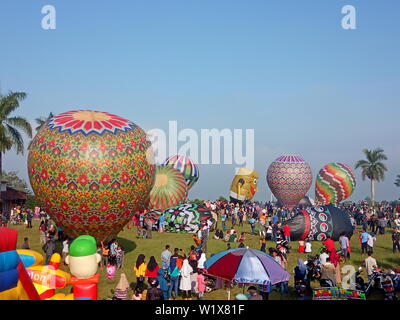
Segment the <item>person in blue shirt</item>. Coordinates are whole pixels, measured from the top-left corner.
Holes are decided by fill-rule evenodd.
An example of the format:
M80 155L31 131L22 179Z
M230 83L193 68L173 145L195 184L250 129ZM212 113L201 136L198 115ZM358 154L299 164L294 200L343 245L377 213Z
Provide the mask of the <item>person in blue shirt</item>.
M222 223L222 228L223 232L226 232L226 223L227 215L224 213L220 214L220 215Z
M162 213L159 219L159 232L161 232L161 234L164 230L165 217L163 213Z
M368 232L364 231L361 234L361 248L362 254L367 254L367 250L368 246L367 247L368 239L369 236Z

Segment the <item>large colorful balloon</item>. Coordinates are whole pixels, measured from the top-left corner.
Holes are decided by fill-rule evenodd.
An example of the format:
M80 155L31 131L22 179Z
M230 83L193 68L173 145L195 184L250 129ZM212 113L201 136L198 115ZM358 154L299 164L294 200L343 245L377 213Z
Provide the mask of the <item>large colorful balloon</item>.
M350 166L340 163L331 163L324 166L319 172L316 179L315 192L316 200L321 204L335 204L348 198L352 194L354 190L356 185L356 181L354 173Z
M274 196L281 202L283 206L290 208L297 206L299 202L305 195L309 189L312 183L312 174L310 166L300 156L292 155L285 155L276 159L269 167L267 173L267 182Z
M188 189L188 190L192 188L194 184L198 181L199 177L199 171L197 166L192 160L185 156L179 155L175 155L166 159L163 164L165 166L171 166L180 171L183 175L187 183Z
M106 112L84 110L65 112L48 120L40 129L29 147L28 164L29 178L36 197L58 226L62 227L66 234L74 237L86 234L92 235L98 242L118 233L132 217L136 211L147 208L150 192L154 182L155 168L151 144L147 139L146 133L139 127L130 121Z
M204 206L191 203L188 204L182 204L168 209L164 211L159 211L155 210L145 213L145 220L150 218L154 225L156 225L161 215L164 214L165 218L164 223L164 230L168 232L195 233L199 230L200 226L205 222L209 222L210 226L214 221L212 217L212 213Z
M150 208L158 210L164 210L182 203L186 200L187 194L188 189L187 188L186 182L183 176L179 171L174 168L170 166L156 166L155 182L153 188L150 193Z
M343 211L332 205L326 206L318 206L310 207L301 211L291 219L283 223L284 225L288 224L290 226L291 238L293 240L303 240L305 239L321 241L326 240L329 236L332 240L337 241L342 233L344 233L350 238L352 235L354 229L347 211Z
M257 171L247 168L241 167L238 171L233 180L231 184L230 191L230 198L231 202L240 203L251 200L254 196L257 191L258 193L258 183L259 175Z

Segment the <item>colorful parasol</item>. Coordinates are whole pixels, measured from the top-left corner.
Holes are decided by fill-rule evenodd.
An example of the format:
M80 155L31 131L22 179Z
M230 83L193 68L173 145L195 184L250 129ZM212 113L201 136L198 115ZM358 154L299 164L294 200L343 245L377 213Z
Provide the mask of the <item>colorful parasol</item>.
M214 255L205 262L206 273L213 276L226 280L235 282L239 284L246 284L273 285L282 282L289 281L291 275L275 261L272 257L261 251L247 248L239 248L224 251Z

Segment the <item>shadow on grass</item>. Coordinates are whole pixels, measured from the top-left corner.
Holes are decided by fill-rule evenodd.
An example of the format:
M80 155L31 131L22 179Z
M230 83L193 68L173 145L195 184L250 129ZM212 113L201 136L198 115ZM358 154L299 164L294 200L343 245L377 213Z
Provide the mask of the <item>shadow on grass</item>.
M117 242L123 247L125 254L131 252L135 250L137 246L135 242L131 240L125 238L117 237L116 238Z

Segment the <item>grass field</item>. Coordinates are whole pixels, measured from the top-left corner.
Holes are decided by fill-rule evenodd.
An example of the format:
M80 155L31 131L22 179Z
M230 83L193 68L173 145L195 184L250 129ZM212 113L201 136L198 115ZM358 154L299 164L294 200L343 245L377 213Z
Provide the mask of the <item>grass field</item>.
M125 250L125 254L124 267L117 271L115 279L111 281L107 279L105 268L98 269L101 275L101 279L99 283L99 299L106 299L112 297L111 289L115 288L118 282L120 273L125 272L132 288L135 284L135 278L133 269L137 256L141 253L145 254L147 261L153 254L158 262L160 262L160 255L166 244L170 245L172 249L175 247L181 248L187 252L193 243L192 235L188 234L159 233L153 232L153 239L137 239L136 234L136 228L130 229L126 228L120 232L117 239ZM377 235L377 239L374 250L374 256L377 260L378 266L385 269L400 266L400 253L392 253L391 229L387 228L385 235ZM28 237L31 249L35 250L43 254L39 241L38 221L34 221L32 229L26 229L24 225L9 226L19 231L18 244L18 249L22 245L24 237ZM360 245L357 230L356 235L352 237L351 242L352 250L351 257L346 264L353 265L356 269L363 264L366 255L361 255ZM259 249L259 236L250 235L251 230L249 225L245 223L244 227L236 228L237 232L245 232L247 238L245 245L254 249ZM297 252L297 242L292 243L293 248L288 256L288 270L291 276L299 258L306 259L306 254L301 254ZM207 257L214 253L226 250L227 246L225 241L212 239L210 234L210 239L208 243L208 252ZM276 292L270 294L270 300L282 300L295 299L295 295L293 291L293 278L290 279L289 286L289 295L283 296ZM204 295L204 299L209 300L223 300L227 299L227 292L224 290L217 290ZM317 242L312 243L314 253L320 248L321 244ZM234 288L231 292L233 299L236 293L242 292L242 288ZM57 252L61 253L62 245L57 240L56 244ZM70 287L60 290L60 292L69 293ZM370 299L380 299L381 297L377 295L373 295ZM267 248L275 244L271 242L267 242ZM232 248L236 248L238 244L233 242ZM62 266L61 269L68 271L67 267ZM130 297L134 291L130 291L129 296ZM312 286L318 286L317 282ZM365 269L363 275L366 277ZM231 226L228 222L227 227Z

